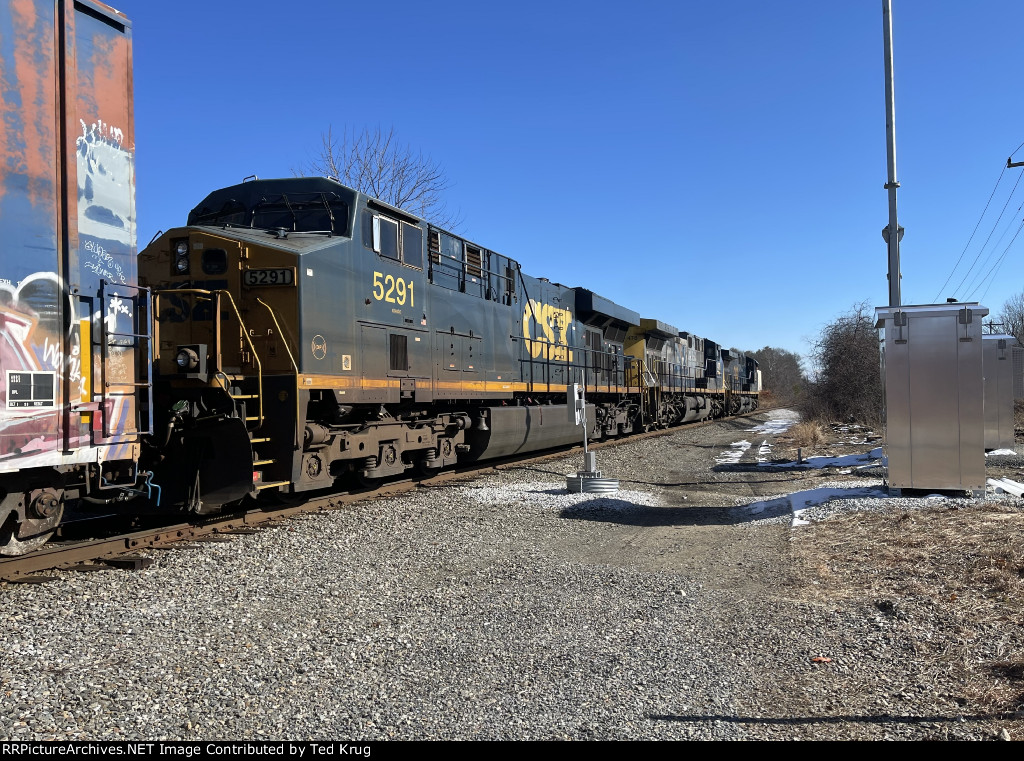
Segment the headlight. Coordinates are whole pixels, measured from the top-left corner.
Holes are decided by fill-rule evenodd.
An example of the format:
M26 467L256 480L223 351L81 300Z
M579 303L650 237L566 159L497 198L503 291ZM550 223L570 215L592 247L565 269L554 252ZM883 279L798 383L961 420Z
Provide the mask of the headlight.
M174 273L181 275L188 274L190 269L190 263L189 259L190 249L189 243L187 239L179 239L176 241L172 241L172 247L175 255L174 268Z
M181 348L176 356L176 364L183 370L192 370L198 367L199 363L199 359L198 355L194 350L186 348Z

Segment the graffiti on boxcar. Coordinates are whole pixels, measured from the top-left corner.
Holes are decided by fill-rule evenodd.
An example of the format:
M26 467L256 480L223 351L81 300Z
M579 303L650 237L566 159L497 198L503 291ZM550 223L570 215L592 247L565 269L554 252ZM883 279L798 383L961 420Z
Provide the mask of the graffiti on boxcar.
M78 228L82 263L85 269L112 283L127 284L132 278L132 258L134 253L135 227L133 196L133 153L123 146L123 131L100 120L89 125L80 119L82 134L76 138L76 152L78 195Z
M58 449L63 381L68 381L68 403L72 405L92 399L90 374L99 370L98 362L95 370L87 364L98 360L82 348L82 323L100 326L107 320L108 327L121 316L131 317L131 300L117 295L111 296L104 311L70 318L65 337L58 306L65 289L55 272L31 274L16 287L0 283L0 408L4 413L0 426L0 458L21 457ZM128 384L134 380L134 344L129 336L129 346L108 346L106 373L107 383ZM130 403L126 398L115 396L104 399L104 414L119 425L128 418ZM70 431L69 442L73 448L90 444L89 418ZM90 421L94 435L100 424L98 415ZM18 399L12 398L12 388L19 392Z
M3 335L0 345L0 382L3 388L0 403L4 412L3 423L0 427L0 457L14 456L58 447L57 434L59 427L59 392L57 380L66 370L66 360L62 348L59 304L62 288L56 273L33 273L16 286L0 285L0 326Z
M127 281L127 277L121 264L98 242L91 240L86 240L82 247L89 255L83 265L86 269L109 282L125 284Z

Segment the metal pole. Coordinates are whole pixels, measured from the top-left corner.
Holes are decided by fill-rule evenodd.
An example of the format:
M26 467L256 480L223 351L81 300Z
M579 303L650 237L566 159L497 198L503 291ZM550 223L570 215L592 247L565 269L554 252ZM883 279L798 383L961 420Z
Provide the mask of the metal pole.
M897 205L896 192L899 185L896 173L894 91L892 37L891 0L883 0L883 22L884 44L887 151L888 180L885 186L888 192L889 220L887 227L883 231L883 237L887 242L888 252L889 306L901 306L901 280L899 246L902 231L897 223Z
M584 462L586 466L588 451L588 436L586 410L586 379L584 373L584 381L581 387L582 409L583 444L584 456Z

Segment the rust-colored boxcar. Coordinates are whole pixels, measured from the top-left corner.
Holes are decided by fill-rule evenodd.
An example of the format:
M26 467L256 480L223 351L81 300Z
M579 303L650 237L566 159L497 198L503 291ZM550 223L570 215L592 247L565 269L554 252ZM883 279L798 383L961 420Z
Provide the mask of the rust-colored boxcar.
M19 554L43 542L60 521L66 498L109 499L137 483L138 438L149 423L138 419L145 406L137 402L148 393L148 343L143 298L137 286L135 212L131 25L123 14L92 0L5 0L0 7L0 385L0 554Z

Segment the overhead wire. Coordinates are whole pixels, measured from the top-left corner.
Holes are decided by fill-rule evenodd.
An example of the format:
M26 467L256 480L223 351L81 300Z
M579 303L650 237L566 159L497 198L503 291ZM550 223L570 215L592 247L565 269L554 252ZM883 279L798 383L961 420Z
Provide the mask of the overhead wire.
M987 276L982 281L983 284L988 278L988 284L979 298L979 302L984 299L995 280L999 270L1005 260L1006 256L1022 229L1024 229L1024 218L1018 227L1013 237L991 270L991 277ZM1010 154L1007 163L1007 168L1009 168L1012 161L1013 154L1024 147L1024 141ZM1024 202L1017 209L1018 216L1024 206ZM1005 235L1005 231L1003 236L1000 237L1000 241Z
M957 271L977 232L984 218L997 191L1005 172L1012 160L1012 156L1024 146L1024 141L1011 152L1006 166L1002 167L998 178L979 218L968 240L957 261L932 301L937 302L942 293ZM1021 180L1020 176L1012 189L1000 215L974 260L955 290L954 295L963 286L964 282L970 275L999 224L1003 214Z
M992 191L978 221L956 263L943 284L934 298L933 303L937 302L946 286L954 275L971 243L985 215L1003 177L1007 167L1003 167Z
M1005 237L1009 232L1012 226L1012 221L1003 231L993 246L989 253L982 262L976 273L969 281L965 289L965 297L961 300L969 300L985 280L991 271L990 268L983 278L982 273L990 261ZM1024 201L1018 207L1014 215L1018 217L1024 208Z
M1024 227L1024 219L1022 221L1010 242L1007 245L1002 254L993 266L989 274L982 281L988 280L988 284L979 298L979 302L984 300L984 298L992 284L995 282L995 276L1005 259L1007 254L1021 231Z
M992 236L998 227L1012 198L1024 175L1023 172L1018 178L1004 204L992 228L978 252L974 260L961 280L954 290L954 295L959 294L965 283L984 252Z

